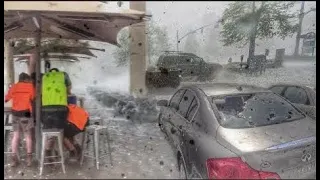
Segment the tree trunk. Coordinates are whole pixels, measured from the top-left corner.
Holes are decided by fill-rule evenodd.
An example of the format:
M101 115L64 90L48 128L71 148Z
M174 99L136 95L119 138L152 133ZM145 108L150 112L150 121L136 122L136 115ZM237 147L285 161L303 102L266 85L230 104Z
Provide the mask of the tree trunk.
M251 31L250 37L249 48L249 53L247 61L248 66L251 66L249 65L251 61L249 60L252 58L253 58L255 50L255 42L257 27L257 19L258 18L254 17L254 26ZM252 9L253 14L255 11L255 3L253 0Z
M296 38L294 53L294 55L296 58L299 54L300 39L302 28L302 23L304 16L304 9L305 1L301 1L301 5L299 17L299 21L297 33Z

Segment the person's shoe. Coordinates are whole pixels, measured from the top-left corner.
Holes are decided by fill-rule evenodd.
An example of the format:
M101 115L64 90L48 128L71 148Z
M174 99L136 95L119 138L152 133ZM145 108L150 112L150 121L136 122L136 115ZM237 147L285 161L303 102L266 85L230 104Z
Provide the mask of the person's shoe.
M19 162L18 158L16 154L13 154L12 157L12 162L11 167L15 167L18 166Z
M28 153L27 156L26 161L27 167L30 167L32 164L33 156L32 158L32 153Z

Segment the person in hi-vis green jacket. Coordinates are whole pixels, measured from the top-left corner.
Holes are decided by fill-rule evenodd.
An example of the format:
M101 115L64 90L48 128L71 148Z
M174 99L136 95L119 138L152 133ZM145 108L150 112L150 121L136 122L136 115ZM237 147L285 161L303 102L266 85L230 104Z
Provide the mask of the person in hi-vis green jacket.
M71 82L69 77L67 73L59 71L57 68L53 68L42 76L42 117L43 129L52 129L50 128L64 129L67 122L68 112L68 107L67 98L71 88ZM46 149L50 156L50 150L53 145L54 141L50 140L47 143Z

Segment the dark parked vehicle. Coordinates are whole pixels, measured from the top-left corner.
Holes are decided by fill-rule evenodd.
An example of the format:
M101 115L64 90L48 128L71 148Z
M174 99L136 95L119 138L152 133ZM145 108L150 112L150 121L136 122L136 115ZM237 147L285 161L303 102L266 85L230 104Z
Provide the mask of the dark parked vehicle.
M169 87L176 88L180 85L181 81L180 69L167 69L163 68L159 67L161 68L149 68L146 73L146 84L148 88L156 88Z
M180 87L169 101L161 100L157 103L161 108L158 121L160 128L166 135L174 148L178 162L181 178L232 179L257 179L316 178L316 122L304 114L287 100L266 89L250 86L240 86L236 84L226 84L196 85Z
M149 68L147 71L147 84L158 86L161 85L161 87L167 86L174 87L178 87L180 83L179 74L181 78L182 76L182 81L188 79L192 78L196 80L204 81L214 79L218 72L223 68L220 64L214 63L207 63L201 58L191 53L186 53L174 51L168 51L161 55L158 60L155 68Z
M278 84L270 87L269 89L275 93L287 99L297 107L301 109L306 114L314 119L316 119L316 92L315 88L300 85L284 84Z

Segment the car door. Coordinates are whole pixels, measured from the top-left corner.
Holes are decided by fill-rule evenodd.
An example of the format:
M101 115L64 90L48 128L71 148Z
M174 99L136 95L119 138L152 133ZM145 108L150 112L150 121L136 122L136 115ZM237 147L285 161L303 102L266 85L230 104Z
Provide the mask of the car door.
M176 143L177 148L180 150L184 157L185 158L187 158L188 152L188 144L185 142L188 142L188 136L186 136L186 132L187 134L189 127L190 129L190 124L187 120L186 118L190 107L193 101L194 97L195 97L193 92L189 90L186 90L180 102L178 111L175 114L173 122L174 126L172 127L175 132L173 135L174 140Z
M186 160L187 160L190 167L192 167L191 165L193 164L195 159L194 157L196 154L196 148L197 148L195 144L196 144L197 138L196 136L198 135L195 131L194 127L192 124L194 120L196 113L198 112L199 102L199 101L195 94L193 98L193 99L190 106L189 106L187 114L185 120L186 118L187 125L186 127L184 136L185 144L187 151L187 156Z
M201 68L202 67L201 64L202 66L201 61L202 59L198 57L190 57L190 75L193 76L198 76L203 72L206 70Z
M186 90L184 89L179 89L171 98L167 107L162 107L160 115L159 114L160 122L162 123L164 131L165 131L168 136L169 140L174 143L174 139L172 136L172 130L174 129L173 125L174 117L175 115L180 102Z
M195 67L196 65L194 61L194 58L190 56L184 55L180 55L179 58L179 66L181 69L182 73L181 73L183 77L188 77L196 75L197 71L196 73Z

